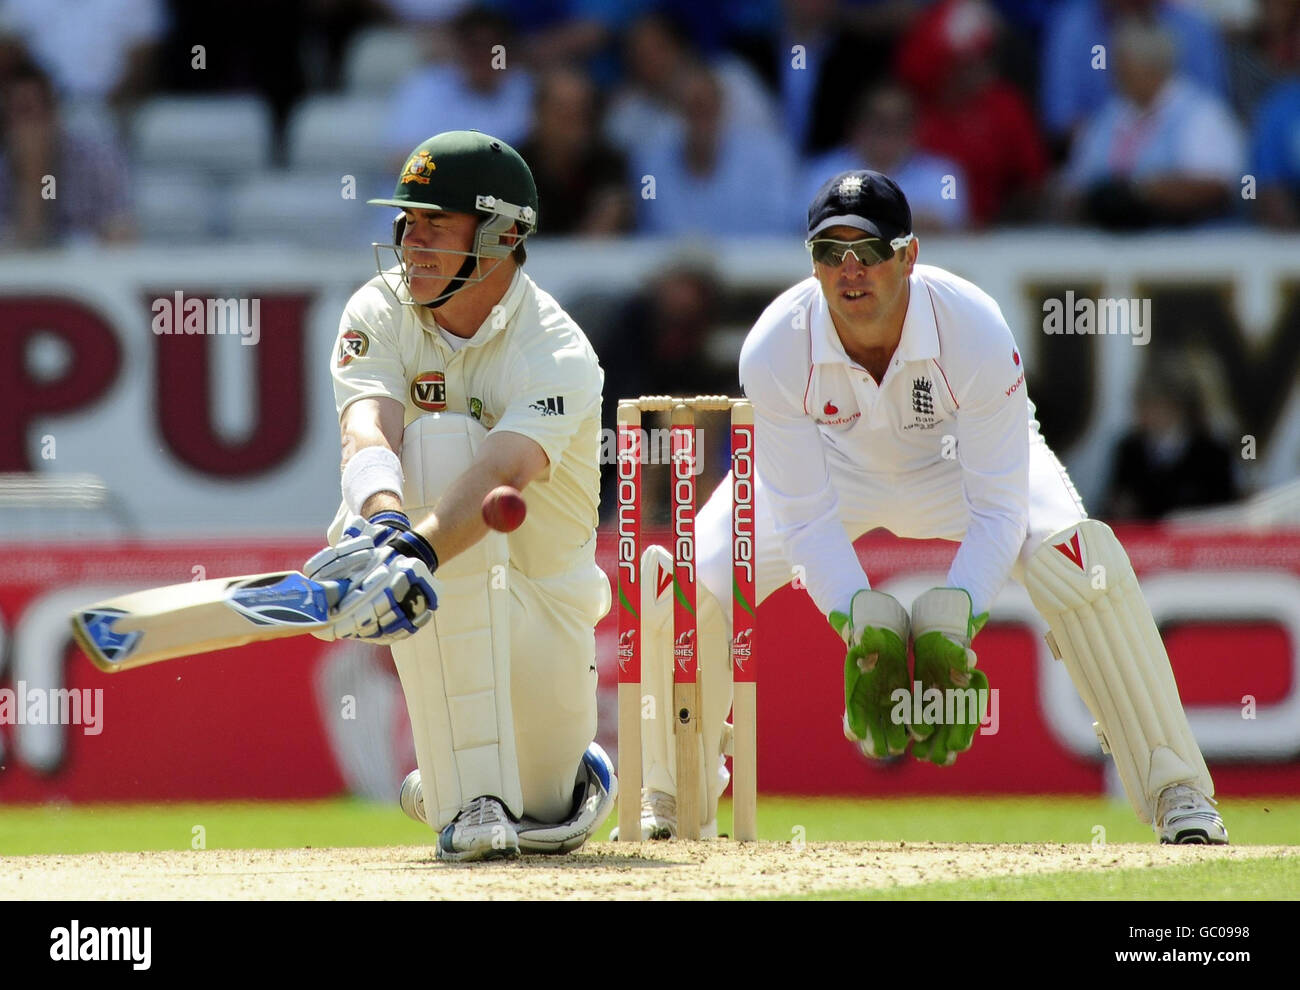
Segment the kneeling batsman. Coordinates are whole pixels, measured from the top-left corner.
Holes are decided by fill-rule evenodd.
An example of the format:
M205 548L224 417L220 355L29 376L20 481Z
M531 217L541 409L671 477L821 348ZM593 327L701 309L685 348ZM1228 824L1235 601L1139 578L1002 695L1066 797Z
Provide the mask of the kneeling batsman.
M583 719L565 718L566 732L551 726L556 717L546 699L512 691L512 672L529 686L539 677L587 689L589 666L559 629L535 582L513 567L506 534L490 530L454 553L455 539L442 543L446 560L440 561L432 541L410 523L438 514L443 496L481 466L480 449L490 443L483 425L461 414L428 414L404 429L401 461L387 449L378 454L390 468L381 490L402 493L401 509L387 508L361 520L352 506L366 499L347 499L332 531L350 523L333 544L303 565L308 576L338 590L334 625L316 635L323 639L347 638L391 646L410 719L418 767L404 782L399 802L406 814L436 831L438 859L464 861L513 857L523 852L564 853L582 846L609 813L618 791L609 758L593 742ZM512 665L511 646L513 624L547 647L544 657L525 656ZM580 641L595 645L589 626L582 625ZM538 664L554 657L558 664L539 673ZM515 738L520 731L529 739L522 752ZM496 575L509 575L508 583L496 584Z

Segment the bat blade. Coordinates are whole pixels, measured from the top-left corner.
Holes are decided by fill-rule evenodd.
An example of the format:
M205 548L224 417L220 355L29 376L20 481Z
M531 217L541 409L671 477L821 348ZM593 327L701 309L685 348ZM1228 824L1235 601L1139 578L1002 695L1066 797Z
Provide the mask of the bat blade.
M128 594L79 609L70 616L74 637L93 664L101 670L112 673L178 657L311 632L330 625L328 588L293 570L184 583Z

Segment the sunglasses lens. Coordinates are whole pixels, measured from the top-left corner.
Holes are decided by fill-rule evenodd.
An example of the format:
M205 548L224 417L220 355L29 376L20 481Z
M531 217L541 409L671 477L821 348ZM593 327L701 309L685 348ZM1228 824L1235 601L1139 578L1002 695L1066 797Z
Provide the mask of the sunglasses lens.
M883 241L875 238L870 238L851 242L844 242L825 239L811 242L813 261L835 267L841 265L850 250L861 265L872 265L893 257L894 249Z

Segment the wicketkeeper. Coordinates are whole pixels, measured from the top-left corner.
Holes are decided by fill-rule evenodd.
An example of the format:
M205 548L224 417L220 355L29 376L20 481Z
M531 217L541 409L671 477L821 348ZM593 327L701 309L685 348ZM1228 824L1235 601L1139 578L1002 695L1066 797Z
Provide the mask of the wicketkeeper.
M1227 843L1227 831L1212 801L1213 783L1187 722L1162 641L1123 547L1106 524L1089 518L1066 472L1038 431L1019 350L997 303L978 287L940 268L919 264L909 205L896 183L880 173L860 169L835 176L822 186L807 212L812 275L778 296L755 323L740 354L740 379L755 412L757 592L760 601L802 569L808 592L846 645L844 732L870 758L912 754L945 767L971 746L981 713L966 706L912 723L914 704L898 705L918 681L924 698L935 689L987 696L988 684L971 645L1008 575L1022 582L1050 629L1049 642L1093 715L1103 750L1111 754L1135 812L1167 843ZM728 778L723 759L731 680L728 655L731 586L729 477L715 492L696 520L699 549L699 659L704 688L702 768L703 833L716 833L716 804ZM924 592L908 608L892 596L871 588L852 543L876 526L907 538L942 538L960 543L944 586ZM672 585L657 579L672 563L665 549L651 546L643 556L644 622L643 679L657 697L656 711L671 711ZM675 759L670 718L643 723L645 774L641 833L662 838L676 833Z

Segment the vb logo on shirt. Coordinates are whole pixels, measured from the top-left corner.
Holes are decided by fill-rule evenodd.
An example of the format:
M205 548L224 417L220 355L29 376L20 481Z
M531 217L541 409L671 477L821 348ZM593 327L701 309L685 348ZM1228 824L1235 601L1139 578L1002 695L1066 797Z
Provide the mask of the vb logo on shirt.
M410 396L413 403L419 408L426 411L435 412L446 411L446 391L445 376L443 372L425 372L417 376L412 382L410 388Z

